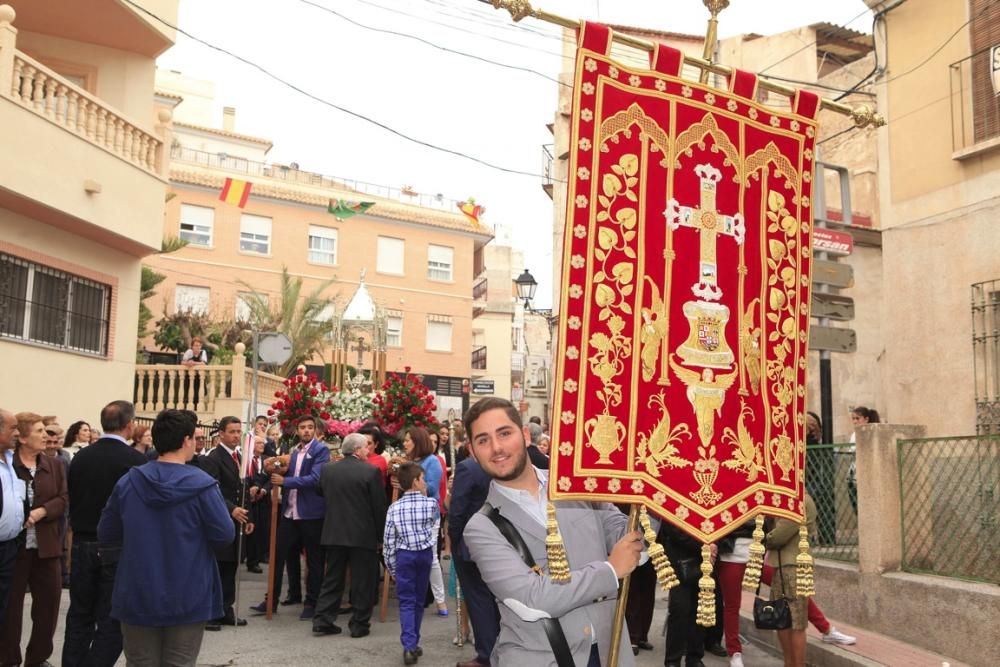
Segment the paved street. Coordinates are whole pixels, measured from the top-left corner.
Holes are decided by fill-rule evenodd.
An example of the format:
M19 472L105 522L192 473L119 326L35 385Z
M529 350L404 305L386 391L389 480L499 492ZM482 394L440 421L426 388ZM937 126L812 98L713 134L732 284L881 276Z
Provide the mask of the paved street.
M371 636L361 639L352 639L346 634L328 637L313 637L310 631L311 623L298 620L298 609L282 607L270 624L261 617L250 617L248 626L239 629L227 628L217 633L206 632L198 664L209 666L294 665L325 665L334 660L340 665L390 666L402 664L395 599L391 599L388 619L385 624L373 623ZM451 644L456 632L454 617L440 618L427 611L422 632L425 653L419 664L429 667L449 667L472 656L471 646L460 649ZM663 664L663 640L661 634L667 603L658 598L651 640L657 646L653 652L641 652L637 662L637 667L656 667ZM243 569L239 604L243 610L262 599L266 585L265 575L249 574ZM783 662L752 646L747 646L744 659L750 667L779 667ZM65 614L69 604L68 592L64 591L59 625L56 634L53 664L60 664ZM704 663L712 667L725 667L729 660L707 656ZM23 645L27 642L30 617L26 612ZM125 666L124 656L117 665Z

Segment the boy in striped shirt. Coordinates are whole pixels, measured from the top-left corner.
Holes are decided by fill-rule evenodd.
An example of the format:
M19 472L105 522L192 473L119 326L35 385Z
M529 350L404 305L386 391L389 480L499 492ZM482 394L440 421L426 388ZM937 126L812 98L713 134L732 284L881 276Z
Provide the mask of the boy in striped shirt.
M439 518L438 502L426 495L427 486L423 476L423 468L417 463L409 462L400 466L397 475L403 495L389 507L383 539L383 554L386 567L395 579L400 610L401 642L404 649L403 660L405 665L415 665L422 652L419 642L425 595L428 587L433 550L436 546L437 537L434 527Z

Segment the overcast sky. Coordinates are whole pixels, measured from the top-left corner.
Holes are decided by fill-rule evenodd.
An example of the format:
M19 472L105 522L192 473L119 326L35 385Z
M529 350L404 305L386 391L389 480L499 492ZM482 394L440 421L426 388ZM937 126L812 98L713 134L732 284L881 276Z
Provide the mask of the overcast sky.
M543 145L553 140L545 126L553 117L557 90L552 80L564 66L560 28L531 19L513 25L508 15L476 0L180 0L180 27L193 35L248 59L314 96L374 120L418 140L460 152L501 167L540 175ZM404 140L379 127L314 100L229 57L180 36L176 45L160 58L159 66L216 83L217 117L221 123L221 106L237 106L237 131L269 138L275 143L268 157L275 162L298 162L303 169L395 187L410 185L419 191L461 200L472 196L488 209L483 221L513 227L514 244L525 251L526 264L540 284L535 307L550 307L552 202L541 188L541 177L510 174ZM862 0L735 0L720 18L721 37L750 32L769 34L820 21L851 25L853 29L869 32L871 19ZM554 13L667 31L704 34L707 12L699 0L539 0L538 6ZM414 35L433 44L541 73L514 70L451 53L408 38L366 30L308 3L323 6L367 26ZM775 61L789 54L775 53Z

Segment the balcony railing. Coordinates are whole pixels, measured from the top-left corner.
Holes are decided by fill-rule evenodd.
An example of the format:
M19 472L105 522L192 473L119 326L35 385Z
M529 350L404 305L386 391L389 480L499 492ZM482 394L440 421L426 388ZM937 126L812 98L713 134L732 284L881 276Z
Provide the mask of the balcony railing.
M445 197L440 194L432 195L417 192L409 188L396 188L302 170L296 166L264 163L222 153L214 153L187 148L174 143L170 151L171 160L242 173L248 176L270 178L308 185L349 191L402 202L408 204L451 212L458 212L459 201Z
M994 86L991 56L991 49L984 49L950 65L950 90L953 150L958 152L975 147L979 144L1000 141L1000 106Z
M479 370L485 370L487 367L487 348L484 346L480 346L472 351L472 369Z
M210 421L220 416L216 414L218 402L227 399L252 400L253 372L246 367L245 356L238 354L231 365L213 365L189 368L181 365L154 364L136 365L133 401L138 414L151 416L166 408L190 410L198 413L200 419ZM276 391L283 387L284 377L262 372L258 376L258 402L263 404L271 401Z
M551 198L553 189L554 149L554 144L542 145L542 188Z
M14 36L0 23L0 96L10 100L87 141L150 173L160 174L163 142L143 129L120 112L14 47Z
M483 279L474 285L473 292L473 297L474 301L485 301L487 296L488 288L488 283L487 279Z

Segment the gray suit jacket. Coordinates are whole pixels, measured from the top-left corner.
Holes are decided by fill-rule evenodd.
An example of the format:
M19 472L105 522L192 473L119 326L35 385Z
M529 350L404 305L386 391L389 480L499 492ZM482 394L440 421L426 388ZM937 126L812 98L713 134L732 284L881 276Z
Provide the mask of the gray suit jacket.
M554 667L556 663L542 624L536 621L544 614L559 619L576 664L581 667L587 664L592 644L591 631L596 632L602 664L606 663L609 652L618 587L617 579L606 561L611 550L627 529L627 517L609 503L556 502L556 513L571 570L571 583L555 585L548 576L540 576L529 569L488 517L482 513L474 514L464 530L464 541L485 582L498 601L501 618L500 634L491 657L493 667ZM545 528L518 506L496 490L496 482L492 482L487 501L517 528L537 564L546 571ZM623 628L619 661L619 667L632 667L634 663L627 628ZM534 617L532 621L524 620L523 616Z

